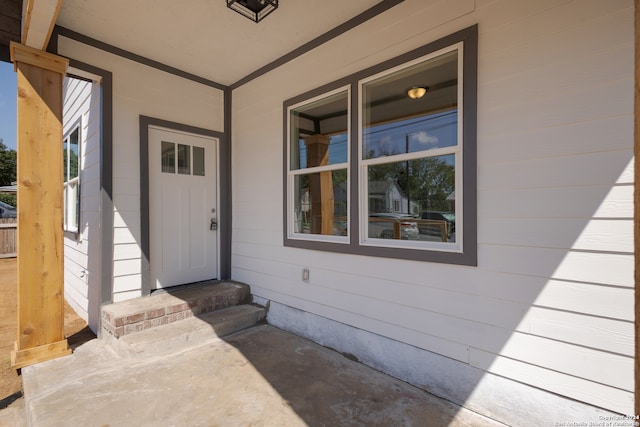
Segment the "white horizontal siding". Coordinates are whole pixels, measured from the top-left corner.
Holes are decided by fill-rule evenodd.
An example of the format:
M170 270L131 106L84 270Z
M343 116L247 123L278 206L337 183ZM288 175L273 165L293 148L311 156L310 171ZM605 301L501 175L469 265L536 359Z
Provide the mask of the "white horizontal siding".
M472 366L482 367L492 373L546 390L556 393L562 396L571 396L577 400L592 404L599 407L604 407L620 414L629 414L629 408L633 406L633 394L627 391L596 382L590 381L563 373L544 368L479 350L471 350ZM575 422L582 418L568 419ZM520 396L522 398L526 401L526 397ZM527 407L527 402L522 405Z
M572 187L496 190L479 191L478 199L478 212L481 217L502 218L564 218L603 219L607 218L628 219L633 217L633 185L610 186L604 185L598 186Z
M534 335L578 345L600 349L631 357L634 357L634 326L632 321L622 322L616 319L597 317L590 315L580 314L537 307L531 307L521 324L525 330Z
M101 257L100 214L100 201L98 196L100 191L99 174L100 112L99 108L100 96L100 86L88 81L71 78L65 78L63 89L63 126L65 135L70 133L76 126L80 126L80 157L79 161L81 189L80 198L81 213L77 239L70 237L64 237L64 248L65 298L80 317L87 321L92 329L97 331L98 313L92 313L100 303L96 298L100 291L101 281L101 266L99 261ZM90 287L96 288L96 292L89 292ZM92 273L88 274L89 269Z
M114 281L113 288L114 294L123 293L130 293L133 291L139 291L141 284L141 274L120 274L114 277Z
M141 295L142 295L140 290L133 290L135 291L120 292L116 292L114 291L113 297L113 301L114 303L141 297Z
M553 248L595 251L620 252L633 253L633 220L594 220L547 218L493 218L491 219L481 219L479 227L479 241L485 243L489 241L494 244L507 245L518 245Z
M488 189L497 190L538 188L551 187L596 186L618 184L626 184L632 182L631 168L629 167L632 156L632 149L620 150L560 157L526 160L515 162L492 163L478 166L482 175L479 179L479 189L484 190ZM567 177L567 170L576 171ZM604 163L609 167L601 167Z
M135 244L119 244L114 246L114 260L140 259L141 255L141 251L139 245Z
M618 412L631 413L633 365L633 98L633 3L628 0L602 1L508 0L460 2L407 0L376 18L233 92L233 278L250 283L254 294L455 359L512 380ZM282 244L282 101L405 52L475 23L479 23L478 114L478 267L468 267L366 257L286 248ZM310 283L301 281L302 268L310 268Z
M99 50L60 36L59 49L61 54L110 71L113 77L113 157L114 253L113 276L114 302L139 296L142 284L141 276L140 165L139 116L143 115L216 131L224 131L223 94L220 90L169 74Z

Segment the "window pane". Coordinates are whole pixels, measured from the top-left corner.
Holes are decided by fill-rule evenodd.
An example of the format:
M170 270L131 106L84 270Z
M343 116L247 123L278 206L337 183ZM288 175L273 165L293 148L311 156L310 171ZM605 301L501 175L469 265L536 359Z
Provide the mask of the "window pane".
M68 172L69 174L68 167L69 162L68 143L68 138L63 141L63 182L67 182L69 178L68 177Z
M175 173L175 144L171 142L162 141L161 148L161 162L162 172L167 173Z
M368 166L368 237L432 241L446 241L455 242L455 155L442 156Z
M177 149L178 171L179 174L191 174L190 165L190 146L188 145L178 144Z
M193 146L193 175L200 176L205 176L205 147L199 147Z
M294 229L295 233L334 235L347 235L347 214L348 210L347 189L347 169L299 175L294 178L294 208L295 222Z
M346 90L341 92L310 103L297 108L290 112L291 126L290 132L291 148L291 170L308 168L318 166L346 163L348 158L348 94Z
M421 151L457 145L458 100L458 52L453 51L425 61L364 84L362 89L363 95L363 158L367 159ZM421 98L413 99L408 96L408 89L417 86L426 87L426 92Z
M75 129L71 134L69 138L69 180L78 177L79 171L79 129Z

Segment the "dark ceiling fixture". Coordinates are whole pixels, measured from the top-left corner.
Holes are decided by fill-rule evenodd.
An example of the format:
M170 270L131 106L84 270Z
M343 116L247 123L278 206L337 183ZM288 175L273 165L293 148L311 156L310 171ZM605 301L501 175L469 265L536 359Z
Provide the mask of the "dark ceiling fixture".
M246 17L257 23L260 21L272 12L278 7L278 0L226 0L228 7Z

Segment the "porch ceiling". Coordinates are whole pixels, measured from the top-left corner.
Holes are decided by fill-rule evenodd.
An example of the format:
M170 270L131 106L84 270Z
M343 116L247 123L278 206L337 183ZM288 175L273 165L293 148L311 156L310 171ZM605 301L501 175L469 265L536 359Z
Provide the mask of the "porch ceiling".
M225 0L193 0L186 2L171 0L64 0L56 24L82 34L145 57L225 85L231 85L251 73L299 47L379 3L381 0L281 0L279 8L258 24L227 8Z
M4 48L8 53L8 48L10 41L20 42L21 28L21 16L22 0L0 0L0 48Z

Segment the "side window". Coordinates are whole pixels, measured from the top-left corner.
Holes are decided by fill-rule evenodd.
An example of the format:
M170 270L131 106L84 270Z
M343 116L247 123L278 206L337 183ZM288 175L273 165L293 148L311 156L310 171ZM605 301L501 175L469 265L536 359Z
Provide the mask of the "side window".
M79 233L80 210L80 128L77 127L63 139L63 173L64 221L64 230L70 232L75 233Z
M477 264L476 184L477 26L473 26L376 66L285 102L285 246L384 257L470 265Z

